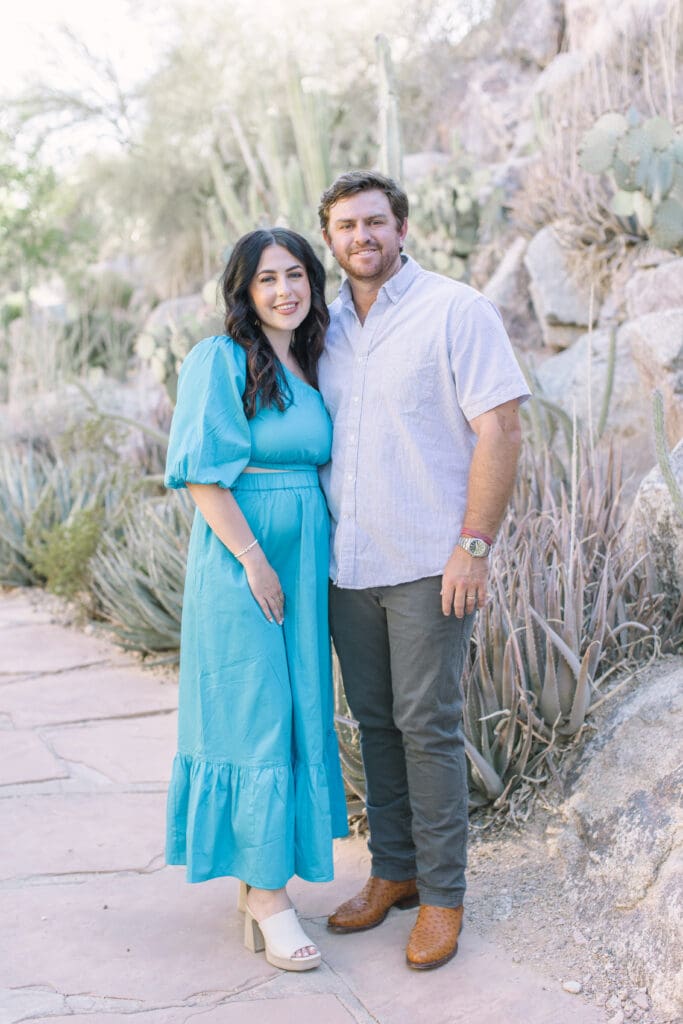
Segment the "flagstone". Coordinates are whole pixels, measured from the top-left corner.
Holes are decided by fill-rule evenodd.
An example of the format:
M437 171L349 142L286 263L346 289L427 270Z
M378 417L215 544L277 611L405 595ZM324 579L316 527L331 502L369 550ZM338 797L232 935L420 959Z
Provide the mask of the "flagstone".
M104 871L109 872L146 869L163 850L165 803L165 793L111 793L101 790L90 794L60 794L14 797L0 801L0 832L9 838L0 843L0 880L38 875L56 875Z
M3 736L0 745L0 786L19 783L37 782L67 777L68 773L64 766L53 755L39 736L29 731L3 730Z
M49 1018L49 1024L131 1024L131 1019L136 1024L187 1024L191 1021L201 1024L322 1024L353 1024L358 1019L332 995L303 995L279 999L253 999L224 1002L207 1010L206 1006L188 1007L168 1007L147 1012L136 1012L132 1019L130 1014L104 1013L79 1014Z
M182 868L168 868L149 874L117 874L87 878L80 883L21 886L0 891L0 987L48 986L56 992L142 1001L144 1009L198 1000L198 994L210 993L212 1002L240 992L280 974L263 956L250 953L243 944L243 916L236 911L237 882L221 879L194 885L186 884ZM130 821L126 834L130 841L143 823Z
M408 968L405 962L405 948L417 914L417 909L409 911L392 910L381 928L349 935L335 935L314 921L307 925L313 941L324 943L326 960L335 972L342 975L351 989L373 1017L382 1024L415 1024L428 1003L430 1024L498 1024L502 1021L529 1024L604 1024L604 1015L599 1008L586 1005L541 975L513 962L511 956L474 933L466 921L456 958L436 971L419 972Z
M157 781L166 784L169 778L176 745L177 717L175 713L105 721L51 729L48 733L52 747L62 758L83 764L99 772L113 782L132 783Z
M127 666L98 666L18 681L0 687L0 712L10 715L16 728L30 728L36 726L136 715L159 711L171 710L177 707L177 685L135 665Z
M35 673L56 672L69 668L105 661L112 657L112 647L102 640L56 624L38 621L20 628L3 630L2 653L0 657L0 675L5 676L16 676ZM30 640L27 635L30 629Z

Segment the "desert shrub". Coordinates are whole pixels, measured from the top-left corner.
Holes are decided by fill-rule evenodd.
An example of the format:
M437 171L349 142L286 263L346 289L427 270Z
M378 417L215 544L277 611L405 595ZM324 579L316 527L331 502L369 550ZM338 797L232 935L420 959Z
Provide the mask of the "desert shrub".
M100 508L82 508L73 511L67 520L39 530L29 528L27 532L27 553L36 574L44 579L47 589L60 596L73 600L86 589L89 578L89 563L97 548L102 530L102 513Z

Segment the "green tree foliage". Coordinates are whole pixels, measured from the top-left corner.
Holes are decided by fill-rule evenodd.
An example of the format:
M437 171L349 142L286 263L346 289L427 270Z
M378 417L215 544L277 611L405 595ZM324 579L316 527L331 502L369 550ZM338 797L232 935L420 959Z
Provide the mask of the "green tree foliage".
M4 290L28 289L43 270L66 267L69 259L87 252L94 237L94 225L79 212L72 190L60 185L54 170L41 162L39 152L33 152L23 160L11 150L9 137L0 135L0 271L3 276Z

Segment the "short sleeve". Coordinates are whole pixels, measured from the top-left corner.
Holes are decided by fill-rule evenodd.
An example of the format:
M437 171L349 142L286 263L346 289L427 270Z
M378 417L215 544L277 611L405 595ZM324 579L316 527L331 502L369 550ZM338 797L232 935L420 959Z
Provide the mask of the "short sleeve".
M449 325L450 362L455 382L459 405L468 421L508 401L517 399L524 403L530 396L528 385L518 363L498 310L487 298L478 295Z
M214 484L228 489L250 461L251 439L248 421L244 412L242 398L246 384L246 353L230 339L223 335L200 341L190 352L183 363L179 375L177 401L171 425L165 475L165 486L171 488L183 488L187 483Z

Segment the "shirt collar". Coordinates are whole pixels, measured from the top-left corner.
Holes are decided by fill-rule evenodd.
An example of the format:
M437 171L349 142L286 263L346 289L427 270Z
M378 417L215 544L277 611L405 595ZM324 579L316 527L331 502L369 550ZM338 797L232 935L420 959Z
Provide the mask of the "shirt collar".
M401 268L385 282L379 291L378 297L384 292L391 302L396 304L407 290L421 269L418 263L407 254L401 254ZM348 279L346 277L340 288L339 295L343 306L353 308L353 301L351 289Z

